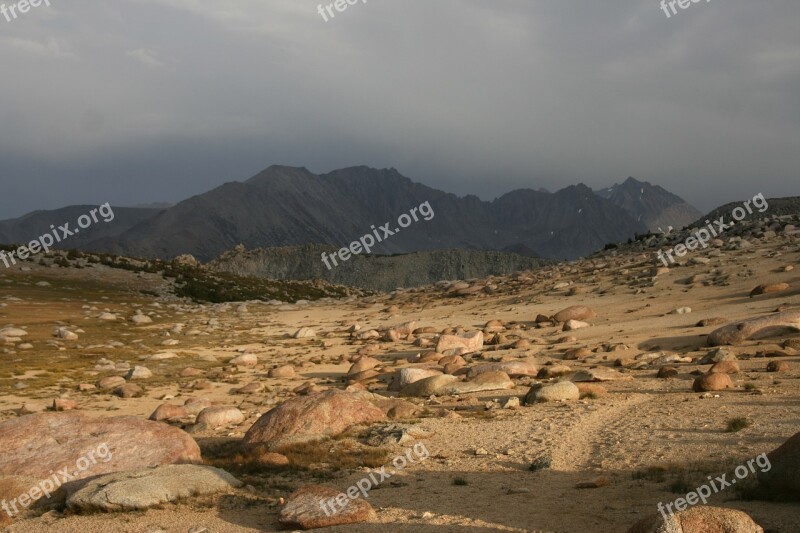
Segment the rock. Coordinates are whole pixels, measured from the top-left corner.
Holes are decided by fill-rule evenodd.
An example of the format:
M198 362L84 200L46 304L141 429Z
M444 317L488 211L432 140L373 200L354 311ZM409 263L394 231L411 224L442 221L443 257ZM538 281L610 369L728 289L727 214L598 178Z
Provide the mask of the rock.
M70 331L65 327L57 327L54 334L58 338L64 340L76 340L80 337L75 333Z
M800 331L800 311L787 311L736 322L720 328L710 333L708 337L709 346L731 345L738 344L753 337L762 332L766 333L781 329L789 329L795 331Z
M381 363L379 360L366 356L362 356L354 363L351 366L347 373L349 375L358 374L358 373L373 369L381 365Z
M577 348L573 348L568 350L564 353L563 360L579 360L590 356L594 353L586 347L579 347Z
M151 361L159 361L171 359L176 358L177 354L170 352L161 352L147 357L146 360Z
M137 314L130 318L130 319L134 324L139 325L147 324L152 323L152 319L149 317L145 315L139 314Z
M202 370L192 367L187 367L179 372L178 377L195 377L199 376L203 374Z
M592 326L589 323L577 320L567 320L564 324L561 331L572 331Z
M758 525L745 513L739 510L701 505L673 514L667 514L667 519L660 513L656 513L643 519L630 528L627 533L764 533L763 529Z
M562 376L568 374L572 372L571 368L565 365L557 365L547 365L542 367L537 375L538 378L543 379L547 379Z
M521 405L519 397L515 396L510 396L506 401L503 405L502 404L503 409L518 409Z
M398 336L403 338L407 337L411 334L417 329L415 320L398 325L396 325L389 327L385 328L381 328L381 331L394 331Z
M452 355L450 356L442 356L435 362L440 366L444 366L454 364L461 366L465 366L466 362L464 358L458 355Z
M693 391L698 392L719 391L731 388L735 388L735 386L728 374L722 373L711 373L700 376L693 382Z
M239 388L235 388L231 390L232 393L237 394L255 394L260 392L264 390L264 385L260 383L256 382L251 382Z
M476 331L462 336L456 335L441 335L437 341L436 352L446 355L461 355L478 351L482 349L484 336L482 331Z
M419 363L426 363L437 362L441 359L445 357L437 352L433 351L429 351L421 354L416 354L414 362ZM455 360L456 357L460 358L460 356L450 356Z
M346 378L349 382L367 382L376 380L382 374L378 371L373 369L374 370L367 370L354 374L347 375Z
M142 396L144 392L142 388L135 384L130 383L126 383L115 388L112 392L113 395L123 398L136 398Z
M800 470L800 432L795 434L779 447L766 455L766 458L756 457L760 469L757 475L759 484L770 498L800 502L800 478L798 474ZM768 465L764 459L768 459L770 467L765 471Z
M258 464L270 466L286 466L290 464L290 460L284 455L274 452L267 452L263 453L257 454L254 458Z
M125 511L144 510L165 503L187 498L226 492L242 486L242 483L224 470L210 466L201 465L182 464L180 465L165 465L152 468L108 474L93 479L81 488L67 497L67 508L74 511Z
M238 408L231 406L211 406L203 409L197 416L196 423L198 424L202 423L213 429L221 427L237 425L245 421L245 416Z
M116 314L105 312L100 314L97 318L100 320L109 321L113 321L117 320L117 318Z
M12 523L12 518L13 508L8 502L15 500L22 494L26 494L33 487L38 487L39 480L30 477L22 476L9 475L3 476L0 480L0 501L5 502L8 507L8 511L0 512L0 527L4 531L11 531L5 527ZM37 507L38 499L29 505L31 507ZM40 491L39 498L43 497Z
M73 400L65 398L58 398L53 401L52 410L55 411L67 411L77 409L77 402Z
M291 378L295 376L295 368L291 365L285 365L275 368L271 369L268 373L268 378Z
M128 417L95 418L78 411L68 411L63 413L41 413L8 420L0 424L0 449L5 450L0 456L0 475L23 475L42 479L52 476L51 472L67 465L75 465L77 459L86 455L89 450L96 451L95 462L75 474L75 480L117 471L132 470L173 463L201 463L200 449L192 438L183 431L165 424Z
M211 401L206 398L190 398L185 401L184 406L190 414L198 414L204 409L211 406Z
M601 385L593 383L580 382L582 383L576 383L580 394L580 398L591 396L599 397L607 395L608 393L607 389Z
M770 361L766 368L768 372L786 372L790 370L790 367L788 363L784 361Z
M387 420L383 411L365 399L360 398L354 394L335 390L330 390L319 394L292 398L263 415L247 432L243 440L243 445L247 448L264 447L270 450L293 444L306 443L341 434L352 426Z
M128 380L132 380L147 379L153 376L152 372L147 368L143 366L135 366L127 373L126 378Z
M397 398L384 398L377 396L369 401L375 405L383 411L390 420L413 418L421 412L420 407L408 401Z
M579 371L578 371L569 378L571 382L600 382L624 380L633 380L632 376L628 375L607 367L597 367Z
M27 331L20 328L10 327L6 327L0 330L0 337L14 337L19 338L28 335Z
M469 381L461 382L453 382L438 389L435 394L440 395L453 395L464 394L487 391L513 389L515 386L513 381L503 372L485 372L478 375Z
M530 389L525 398L525 404L530 405L541 402L556 401L571 401L578 400L580 396L580 392L577 386L573 383L568 381L561 382L539 386L535 386Z
M665 379L676 376L680 373L677 368L670 366L662 366L659 370L656 376L658 378Z
M510 377L521 377L530 376L535 377L538 373L539 369L537 365L530 361L506 361L508 362L489 363L483 364L470 368L467 375L469 379L486 372L502 372L506 374Z
M230 360L228 364L239 366L254 366L258 364L258 359L257 355L253 354L242 354Z
M681 314L679 315L686 314L690 314L693 310L689 307L681 307L673 310L668 313L671 314Z
M590 308L586 306L579 305L577 306L572 306L562 310L553 315L552 319L558 322L567 322L571 320L582 321L590 319L596 316L594 311Z
M577 489L588 489L599 488L610 485L611 481L607 476L601 476L592 480L579 482L575 485Z
M437 395L441 389L457 381L458 377L448 374L443 374L421 379L407 385L400 390L400 395L408 397L427 397L433 395Z
M758 295L768 294L777 292L781 292L789 289L789 284L785 283L777 283L773 284L768 284L760 285L756 287L751 291L749 295L751 298Z
M289 496L285 505L279 515L279 523L288 528L297 528L305 530L371 521L377 520L377 516L370 504L362 498L351 499L345 494L324 486L316 485L310 485L301 488ZM327 502L326 508L328 512L324 511L321 502Z
M723 361L737 361L736 355L731 351L727 349L723 348L716 348L708 353L700 360L699 364L712 364L717 363Z
M727 360L716 363L709 369L708 373L717 373L736 374L740 372L740 368L738 363L735 361Z
M175 266L198 267L200 266L200 262L191 254L181 254L172 259L172 264Z
M156 421L167 421L184 419L189 417L190 415L187 409L182 406L167 404L162 404L150 415L149 420Z
M434 369L414 368L404 368L399 370L394 374L393 379L388 390L397 391L402 390L405 386L423 379L442 375L442 372Z
M312 338L316 336L316 334L314 330L308 327L302 327L293 334L293 338L297 339Z

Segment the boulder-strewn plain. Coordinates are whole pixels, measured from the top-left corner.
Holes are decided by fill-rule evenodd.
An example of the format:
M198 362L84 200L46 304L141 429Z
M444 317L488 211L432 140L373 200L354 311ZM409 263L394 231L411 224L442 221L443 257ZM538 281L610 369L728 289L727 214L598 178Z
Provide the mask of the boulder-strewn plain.
M91 254L52 252L0 272L0 497L11 501L59 468L75 474L61 489L10 516L0 510L0 522L14 532L251 532L341 525L336 531L614 532L629 531L745 531L796 532L800 510L797 480L800 391L800 278L792 268L800 259L800 233L796 214L741 222L711 243L665 268L653 252L683 240L687 234L651 235L582 259L486 279L444 280L429 286L373 294L308 284L311 294L206 304L175 294L185 281L128 261L95 261ZM709 498L707 508L692 507L663 524L657 506L675 499L763 454L774 461L770 473L758 468ZM335 498L384 466L388 475L341 512L327 515L317 499ZM96 456L101 445L107 445L109 461Z

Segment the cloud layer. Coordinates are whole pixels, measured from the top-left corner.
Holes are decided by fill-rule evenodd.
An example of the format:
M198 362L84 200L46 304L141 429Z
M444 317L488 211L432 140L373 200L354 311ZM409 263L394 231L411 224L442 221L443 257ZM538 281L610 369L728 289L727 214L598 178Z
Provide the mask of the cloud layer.
M624 2L517 0L370 0L356 3L326 23L317 12L318 3L305 0L118 0L106 3L51 0L52 7L38 7L10 22L0 17L0 165L0 218L75 203L131 204L180 199L232 180L244 180L272 163L302 165L319 172L356 164L396 168L414 180L462 194L471 193L490 199L517 187L556 189L579 181L598 188L632 175L664 186L704 209L761 192L768 196L796 195L800 162L800 37L796 28L800 7L796 0L701 2L667 20L655 0Z

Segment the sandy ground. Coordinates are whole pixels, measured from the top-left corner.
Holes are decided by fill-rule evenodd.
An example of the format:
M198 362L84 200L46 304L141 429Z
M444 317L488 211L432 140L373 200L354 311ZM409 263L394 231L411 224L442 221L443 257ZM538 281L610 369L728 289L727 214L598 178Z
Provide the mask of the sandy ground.
M23 402L41 411L62 394L78 400L79 408L102 416L131 415L146 417L170 395L180 402L195 395L239 407L249 418L240 426L194 435L204 450L216 439L236 440L269 408L293 395L290 390L306 382L341 388L352 357L365 342L351 340L343 325L356 320L364 330L415 320L419 327L481 329L492 318L524 326L503 332L510 340L529 339L529 350L486 350L473 362L527 358L543 364L553 360L576 369L623 362L622 370L639 354L656 351L699 357L708 352L705 336L715 327L695 327L698 320L715 317L735 320L800 306L800 275L782 267L798 264L798 246L778 237L745 251L727 251L704 264L679 266L654 278L655 258L643 254L572 263L521 276L494 278L495 291L457 298L432 288L346 301L326 301L291 307L249 303L244 313L234 304L222 306L160 303L137 291L158 285L158 278L105 269L53 269L30 264L30 271L4 270L0 276L0 325L26 326L33 349L6 348L0 355L0 419L14 418ZM678 377L656 379L657 368L624 371L635 379L603 383L609 394L572 403L541 404L513 409L485 409L488 402L525 395L534 379L518 379L514 390L415 401L429 410L413 424L431 434L422 440L431 455L427 460L397 473L369 494L379 522L331 528L355 532L536 531L571 532L619 532L705 481L776 447L800 429L800 356L779 344L800 334L785 333L733 347L743 371L733 377L738 388L704 397L692 391L693 370L708 370L708 365L680 364ZM343 491L365 474L363 470L332 472L322 464L310 469L248 472L246 481L254 487L218 497L187 501L142 512L83 516L30 512L7 529L14 532L202 532L278 531L279 500L306 483L319 482ZM120 399L103 392L76 392L76 386L116 372L92 370L100 358L146 365L156 376L142 383L147 392L143 398ZM711 504L744 510L769 532L800 532L800 505L744 500L736 489L729 489L712 497ZM534 328L534 319L580 303L597 312L591 327L563 334L558 327ZM407 341L382 343L377 356L391 370L422 349ZM177 371L190 366L203 370L213 387L205 391L182 388L193 379L176 377ZM617 350L602 350L583 361L561 361L564 350L582 345L594 350L609 342ZM223 362L244 351L258 354L262 367L230 370ZM763 353L781 349L791 371L768 374ZM83 329L79 340L47 344L59 323ZM756 284L787 282L790 290L752 298L747 295ZM289 380L266 378L267 368L293 363L299 375ZM268 391L244 397L229 391L253 380L266 384ZM139 327L126 320L138 308L151 315L154 323ZM726 432L727 420L744 416L751 424L739 432ZM317 331L314 339L292 339L287 336L305 325ZM140 361L141 357L168 350L179 356L165 361ZM579 490L575 484L607 476L609 485ZM95 318L103 310L119 313L121 320L106 323ZM551 467L531 472L532 461L548 458ZM166 335L176 322L186 324L182 334ZM683 283L696 273L714 281ZM680 307L691 307L691 314L668 314ZM402 453L407 446L393 445L390 456ZM368 388L383 393L385 384L375 382ZM461 418L438 416L454 409ZM199 359L208 354L218 357L218 363ZM160 346L167 339L179 340L176 346ZM569 334L576 340L558 341Z

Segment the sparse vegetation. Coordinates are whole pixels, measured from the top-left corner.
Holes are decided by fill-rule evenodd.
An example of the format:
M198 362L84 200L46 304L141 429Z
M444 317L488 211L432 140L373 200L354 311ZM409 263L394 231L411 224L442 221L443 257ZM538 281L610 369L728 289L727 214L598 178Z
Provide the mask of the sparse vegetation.
M740 431L750 426L750 422L746 418L742 417L739 417L728 420L726 426L726 432L732 433Z

